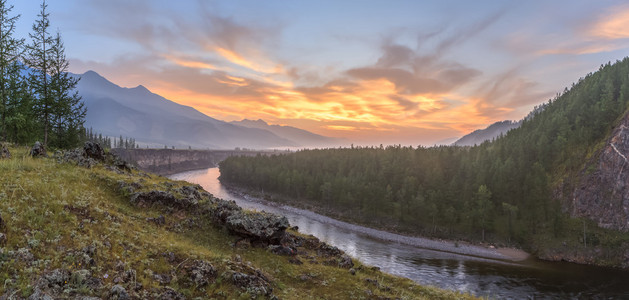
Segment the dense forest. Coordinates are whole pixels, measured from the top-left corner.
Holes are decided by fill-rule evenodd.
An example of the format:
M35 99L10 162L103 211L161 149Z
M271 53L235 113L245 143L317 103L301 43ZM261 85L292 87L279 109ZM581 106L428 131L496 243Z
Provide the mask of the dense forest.
M69 64L65 54L65 47L59 31L51 33L51 27L46 1L42 2L40 12L27 39L15 37L17 22L20 16L11 14L13 7L4 0L0 0L0 141L7 141L24 144L40 140L47 146L66 148L75 146L81 142L86 133L83 126L85 119L86 109L76 89L78 79L68 74Z
M305 202L337 216L365 224L370 224L424 235L481 240L508 241L524 244L530 237L540 233L557 236L571 223L560 200L552 196L557 187L569 185L569 179L583 169L587 159L601 147L603 141L627 110L629 99L629 57L619 61L602 65L597 72L589 74L534 111L531 116L524 119L521 126L494 140L472 147L366 147L299 151L288 155L229 158L220 164L222 182L277 195L288 201Z

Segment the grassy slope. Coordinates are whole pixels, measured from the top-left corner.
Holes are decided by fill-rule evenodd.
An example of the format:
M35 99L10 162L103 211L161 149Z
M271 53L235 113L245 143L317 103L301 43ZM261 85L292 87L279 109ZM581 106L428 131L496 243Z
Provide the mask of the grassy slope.
M191 228L179 224L188 217L186 211L173 211L156 205L142 208L131 205L127 197L116 190L115 183L121 181L141 181L147 186L159 189L169 182L179 185L185 184L154 175L143 176L135 171L131 174L117 174L99 166L87 169L67 164L58 164L52 159L32 159L26 155L27 149L10 148L14 158L0 161L0 213L6 225L0 229L8 238L0 250L0 296L28 297L42 276L56 269L67 270L72 273L72 280L64 283L61 296L89 295L106 298L117 277L131 269L136 271L134 282L121 282L128 292L140 282L143 288L137 291L137 297L147 297L165 287L154 279L153 274L172 274L174 279L168 285L188 298L248 299L252 297L244 290L231 283L226 274L228 270L258 269L272 281L273 294L282 299L367 299L380 297L405 299L472 298L469 296L417 285L410 281L358 265L356 275L351 275L347 269L306 261L301 265L289 264L290 257L276 255L264 248L231 246L238 238L208 220L200 220ZM204 288L186 284L185 266L195 260L208 260L217 270L217 278ZM81 269L89 270L93 277L103 280L100 289L91 289L76 276ZM93 246L96 250L92 256L94 263L88 263L80 253L87 246ZM166 224L161 227L145 219L165 214ZM18 254L27 250L35 257L31 260L20 259ZM378 280L381 289L367 281L368 278ZM324 260L311 251L308 255L320 262ZM171 251L174 255L163 255Z

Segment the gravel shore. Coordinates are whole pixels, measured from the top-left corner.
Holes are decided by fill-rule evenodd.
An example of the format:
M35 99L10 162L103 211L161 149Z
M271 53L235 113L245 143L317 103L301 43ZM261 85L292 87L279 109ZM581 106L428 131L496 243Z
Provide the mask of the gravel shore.
M426 249L495 260L510 261L512 262L521 261L529 257L529 254L519 249L507 248L490 248L477 245L473 245L468 243L443 240L437 240L419 237L412 237L371 228L366 227L341 221L310 211L286 205L268 201L249 195L244 191L239 189L230 187L229 191L249 201L259 203L297 214L302 215L315 220L359 233L373 238L412 246Z

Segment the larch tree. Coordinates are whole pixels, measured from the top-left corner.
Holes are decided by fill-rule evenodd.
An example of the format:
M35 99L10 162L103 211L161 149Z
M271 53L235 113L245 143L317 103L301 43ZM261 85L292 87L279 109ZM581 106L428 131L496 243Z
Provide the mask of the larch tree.
M18 84L21 77L19 75L22 68L19 60L23 50L24 39L18 39L14 37L16 23L20 16L19 15L11 16L10 14L13 8L13 5L8 5L6 0L0 0L0 138L7 141L8 129L8 120L11 116L9 113L11 109L11 94L13 90Z
M76 89L76 87L80 79L72 76L68 73L69 63L65 55L65 46L58 30L53 41L52 48L50 80L50 87L49 91L54 108L51 123L55 138L55 146L64 147L70 147L74 146L78 143L81 130L85 121L86 109L81 97Z
M46 10L47 6L45 0L41 3L41 10L32 28L33 32L28 34L32 42L26 46L27 54L25 58L26 64L31 68L29 76L29 81L35 100L34 106L35 112L43 125L44 145L48 145L49 132L54 115L54 105L50 89L50 74L52 67L53 46L54 40L49 31L50 24L49 19L49 14Z

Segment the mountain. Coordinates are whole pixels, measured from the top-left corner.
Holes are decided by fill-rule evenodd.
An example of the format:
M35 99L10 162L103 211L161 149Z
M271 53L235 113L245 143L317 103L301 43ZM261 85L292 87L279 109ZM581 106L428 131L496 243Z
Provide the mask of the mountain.
M477 130L464 136L451 145L458 146L472 146L481 144L485 141L489 141L499 137L499 136L504 135L511 130L520 127L523 121L527 121L543 111L547 107L548 103L542 103L542 104L535 106L533 110L528 113L522 120L516 122L508 120L494 123L484 129Z
M486 141L494 139L500 136L505 134L512 129L517 128L521 125L521 121L516 122L508 120L494 123L484 129L476 130L462 137L456 141L453 145L458 146L471 146L478 145Z
M344 145L348 145L349 141L345 139L328 137L320 135L301 129L289 126L271 125L260 119L256 121L252 120L244 119L243 120L230 122L233 124L249 128L254 128L266 130L282 138L293 141L301 146L306 148L323 147L334 147Z
M123 88L109 81L95 72L89 71L81 75L72 74L81 78L77 87L87 107L86 128L93 128L96 132L115 137L120 135L135 138L137 142L158 146L167 145L167 146L221 149L231 149L236 147L261 149L266 148L289 147L295 147L300 145L292 141L278 136L266 130L235 125L209 117L191 107L178 104L150 91L143 86L132 88Z
M221 182L255 191L263 190L276 195L272 199L290 199L292 205L302 205L332 216L381 228L434 237L516 245L528 250L540 258L629 269L629 115L629 57L612 64L604 64L597 72L589 73L548 103L538 107L520 122L502 122L498 127L520 125L502 136L474 147L438 147L428 148L398 147L317 150L301 151L281 156L257 157L230 157L220 163Z

